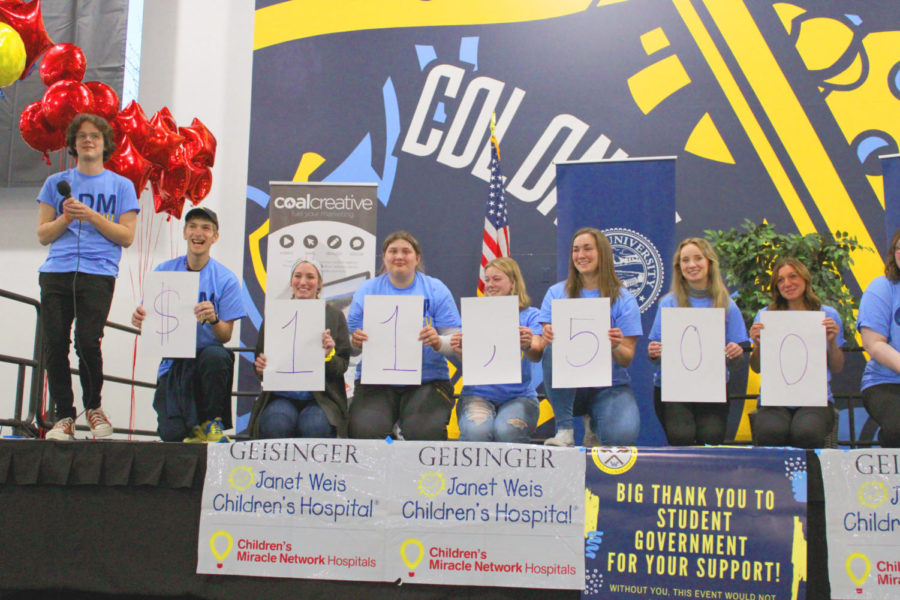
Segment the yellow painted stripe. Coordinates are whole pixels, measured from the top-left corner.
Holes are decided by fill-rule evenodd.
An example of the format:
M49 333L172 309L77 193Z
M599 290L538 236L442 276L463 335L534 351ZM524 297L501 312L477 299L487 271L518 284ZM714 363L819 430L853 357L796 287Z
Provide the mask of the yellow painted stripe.
M551 3L544 0L448 0L428 2L404 0L365 0L329 2L318 0L288 0L255 11L254 35L254 50L298 39L340 32L407 27L476 25L483 24L525 22L560 17L584 11L593 4L593 0L555 0Z
M722 2L718 0L704 0L705 5L736 59L821 214L829 230L844 230L857 237L862 245L875 248L874 243L832 161L813 126L748 10L742 2ZM853 254L854 264L851 269L859 284L863 289L884 270L881 260L876 253L859 251Z
M759 156L762 163L785 204L800 233L805 234L815 232L815 228L801 200L760 125L724 60L693 6L689 0L672 0L674 4L720 85L726 97ZM728 2L727 6L734 6L735 2Z

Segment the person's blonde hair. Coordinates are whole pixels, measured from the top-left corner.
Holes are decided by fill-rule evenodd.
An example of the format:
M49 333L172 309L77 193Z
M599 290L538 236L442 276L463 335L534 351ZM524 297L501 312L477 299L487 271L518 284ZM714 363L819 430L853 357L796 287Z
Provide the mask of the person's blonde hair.
M512 283L511 295L517 295L518 297L520 311L530 306L531 302L530 298L526 290L526 285L519 266L515 260L509 257L500 257L492 260L485 265L484 270L486 272L488 268L494 268L505 274L509 278Z
M613 251L607 237L598 229L591 227L583 227L576 231L572 239L572 245L579 236L586 234L593 236L598 253L598 262L597 273L599 281L599 291L601 296L610 298L610 306L615 303L619 295L622 285L614 269ZM579 298L584 287L581 275L576 269L570 244L568 276L565 287L566 294L570 298Z
M673 269L674 275L672 281L671 291L675 296L679 307L690 307L688 286L681 269L681 253L684 247L692 244L696 246L708 261L706 291L713 300L713 307L722 308L728 308L730 301L729 292L723 280L718 257L710 243L704 238L691 237L683 240L679 245L674 255L673 262Z

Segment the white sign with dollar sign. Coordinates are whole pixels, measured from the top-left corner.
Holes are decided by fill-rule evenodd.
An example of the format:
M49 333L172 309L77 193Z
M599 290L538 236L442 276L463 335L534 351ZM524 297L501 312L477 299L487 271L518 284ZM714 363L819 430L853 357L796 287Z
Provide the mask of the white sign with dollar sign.
M143 307L147 314L142 326L141 342L143 355L164 358L193 358L196 354L197 321L194 312L199 293L199 274L195 272L182 272L154 271L147 274L144 283L144 296Z

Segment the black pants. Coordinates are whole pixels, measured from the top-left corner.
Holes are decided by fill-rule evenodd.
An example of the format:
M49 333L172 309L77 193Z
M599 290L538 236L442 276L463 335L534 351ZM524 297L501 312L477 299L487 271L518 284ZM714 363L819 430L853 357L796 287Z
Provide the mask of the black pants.
M862 391L863 403L868 413L880 426L879 441L883 447L900 448L900 384L881 384L869 387Z
M71 378L69 356L70 337L73 319L75 323L75 348L79 361L79 370L85 410L100 407L103 381L101 341L111 305L115 284L115 276L68 272L70 273L40 273L41 303L40 317L42 333L43 356L45 361L50 397L55 404L55 412L57 419L76 416Z
M721 445L725 439L729 407L729 403L663 403L661 399L661 388L654 386L654 409L665 431L668 443L673 446L700 445Z
M423 383L419 385L392 386L388 385L366 385L357 380L350 410L349 434L351 438L366 439L380 439L392 434L395 422L399 425L403 438L409 440L433 440L438 441L447 439L447 427L453 408L452 390L448 381L441 380Z
M750 415L751 430L754 444L758 446L790 446L807 449L824 448L826 435L832 430L834 423L834 410L832 405L821 407L802 407L792 408L776 406L761 407L754 413Z
M189 434L194 426L214 418L222 419L227 429L230 422L231 408L231 394L234 365L234 355L223 347L214 345L202 349L194 360L192 375L192 379L174 383L179 385L169 385L169 380L178 370L174 368L158 379L153 404L158 420L158 433L163 441L181 442ZM192 401L195 410L178 410L173 408L174 404L181 405ZM169 393L179 393L183 396L179 398L169 398Z

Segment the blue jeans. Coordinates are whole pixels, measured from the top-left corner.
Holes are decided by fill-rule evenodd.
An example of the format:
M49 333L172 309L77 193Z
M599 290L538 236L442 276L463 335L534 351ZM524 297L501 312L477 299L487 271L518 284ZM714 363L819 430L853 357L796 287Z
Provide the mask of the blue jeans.
M553 409L557 431L564 429L573 429L573 415L589 414L591 428L602 445L632 445L636 440L640 430L640 413L630 385L625 384L601 388L552 388L552 344L545 348L542 363L544 386Z
M539 414L539 402L537 398L517 397L500 404L476 395L461 397L457 405L457 414L460 433L459 441L470 441L526 443L530 442L530 434L536 427Z
M335 438L335 430L329 422L324 412L318 405L315 400L303 401L298 401L287 398L274 396L269 401L260 417L259 428L259 439L297 438Z

